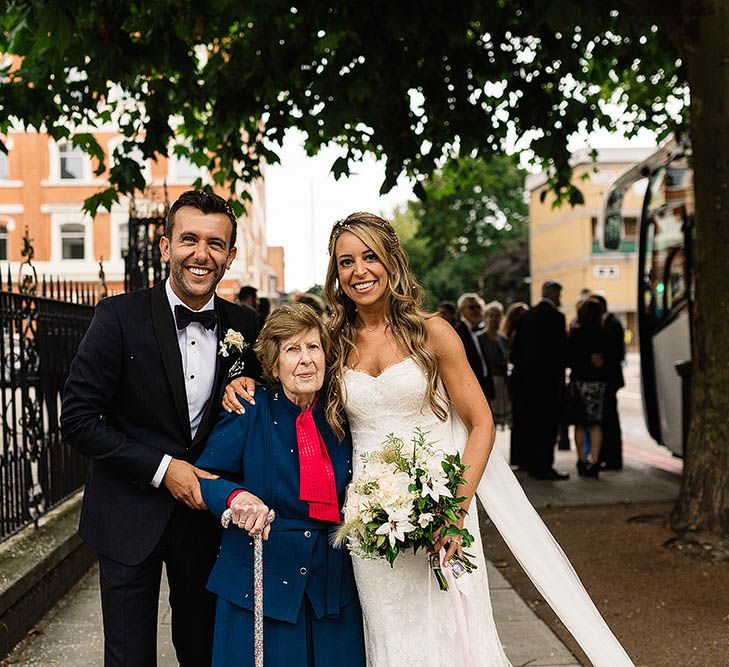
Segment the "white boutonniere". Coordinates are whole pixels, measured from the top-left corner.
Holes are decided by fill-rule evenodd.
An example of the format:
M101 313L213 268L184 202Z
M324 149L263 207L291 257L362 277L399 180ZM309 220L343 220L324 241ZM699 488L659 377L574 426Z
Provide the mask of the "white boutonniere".
M219 342L219 349L218 354L223 357L227 357L233 354L238 355L238 359L233 363L228 373L229 378L239 375L243 370L245 365L242 359L241 355L249 346L240 332L229 328L226 332L223 340Z

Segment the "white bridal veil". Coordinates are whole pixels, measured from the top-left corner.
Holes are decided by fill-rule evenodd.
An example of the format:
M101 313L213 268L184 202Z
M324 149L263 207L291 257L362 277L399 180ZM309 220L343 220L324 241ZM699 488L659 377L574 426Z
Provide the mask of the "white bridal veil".
M477 495L495 526L513 554L538 590L576 640L595 667L634 667L634 664L609 628L592 601L567 557L531 504L503 455L494 448L477 491ZM454 441L462 452L468 433L454 410L452 416Z

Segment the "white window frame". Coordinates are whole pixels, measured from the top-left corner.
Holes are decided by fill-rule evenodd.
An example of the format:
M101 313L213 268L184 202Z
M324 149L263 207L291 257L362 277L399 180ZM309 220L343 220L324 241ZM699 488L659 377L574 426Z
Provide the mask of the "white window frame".
M4 257L0 256L0 261L9 261L10 251L9 239L10 237L10 232L14 231L15 227L15 222L12 218L8 218L4 216L0 216L0 228L5 228L6 256Z
M63 265L78 265L88 262L93 262L94 258L93 237L93 221L88 215L82 212L80 207L74 212L57 212L51 213L51 261L55 263L57 262ZM81 224L84 228L84 259L62 259L62 250L61 227L66 224Z
M62 179L60 173L60 156L59 144L50 138L48 143L49 159L49 178L41 182L42 186L78 186L101 185L106 183L105 181L92 178L91 160L87 155L78 149L82 154L83 176L79 179ZM72 142L60 142L69 144Z
M127 248L122 248L120 234L121 236L121 226L128 225L129 219L128 212L121 210L112 209L109 218L110 230L109 228L110 242L110 257L104 259L105 265L108 261L111 264L123 262L122 251Z
M9 179L10 171L10 153L14 147L14 141L12 137L7 137L5 140L5 145L8 153L4 155L7 162L7 170L8 168L7 178L0 178L0 188L18 188L23 186L23 181Z

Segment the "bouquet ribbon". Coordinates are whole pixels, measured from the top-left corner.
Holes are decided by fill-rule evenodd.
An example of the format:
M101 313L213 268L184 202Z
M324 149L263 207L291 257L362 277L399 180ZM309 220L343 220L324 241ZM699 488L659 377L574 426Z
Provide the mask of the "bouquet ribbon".
M332 463L325 445L316 425L312 414L313 404L309 409L301 412L296 419L296 432L299 456L300 478L300 499L309 503L309 518L336 523L340 523L340 513L337 498L335 479Z

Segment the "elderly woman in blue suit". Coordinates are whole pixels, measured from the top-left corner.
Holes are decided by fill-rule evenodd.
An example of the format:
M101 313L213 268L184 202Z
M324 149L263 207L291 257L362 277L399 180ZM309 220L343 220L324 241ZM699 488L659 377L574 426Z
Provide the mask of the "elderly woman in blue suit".
M327 424L318 395L324 381L328 334L310 307L300 304L279 308L270 315L255 346L268 386L257 390L255 405L248 405L244 414L223 412L196 465L219 475L219 479L200 479L202 494L207 506L216 516L229 515L231 525L223 534L219 555L208 582L208 589L218 597L214 635L213 666L253 665L253 534L263 532L264 541L264 638L266 667L286 666L347 667L366 664L361 614L348 550L331 547L328 534L338 524L345 489L351 477L351 442L348 436L340 443ZM276 520L267 525L268 509L275 510Z

